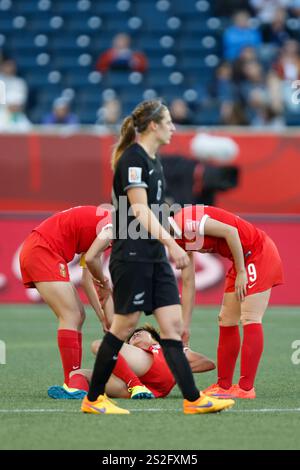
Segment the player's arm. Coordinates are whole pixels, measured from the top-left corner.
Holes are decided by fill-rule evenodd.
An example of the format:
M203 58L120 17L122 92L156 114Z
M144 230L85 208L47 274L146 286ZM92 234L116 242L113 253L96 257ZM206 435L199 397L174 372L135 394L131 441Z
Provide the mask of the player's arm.
M88 268L94 279L98 280L103 285L107 282L107 278L104 276L102 267L101 258L101 254L107 249L110 244L113 237L113 230L111 224L101 231L88 250L85 255L86 264Z
M204 227L204 234L225 239L233 257L235 268L237 273L235 285L235 290L238 301L243 301L247 292L247 282L248 284L247 273L245 267L243 250L237 228L233 227L229 225L218 221L211 218L207 218Z
M94 310L102 325L104 333L105 332L109 331L110 325L111 325L111 321L110 317L106 315L104 309L101 305L97 292L94 285L93 279L91 274L87 268L83 267L82 272L82 276L81 283L90 304Z
M169 252L175 263L177 269L181 269L188 265L189 261L188 257L183 249L179 247L175 241L167 231L162 226L154 214L148 206L148 202L147 193L145 189L141 187L134 187L128 189L127 193L133 214L142 225L150 234L161 242L164 246L168 248Z
M195 298L195 270L194 255L192 252L188 252L189 261L189 265L182 269L181 275L182 279L182 290L181 301L182 305L183 325L183 329L182 340L185 347L188 347L189 343L190 333L190 328Z

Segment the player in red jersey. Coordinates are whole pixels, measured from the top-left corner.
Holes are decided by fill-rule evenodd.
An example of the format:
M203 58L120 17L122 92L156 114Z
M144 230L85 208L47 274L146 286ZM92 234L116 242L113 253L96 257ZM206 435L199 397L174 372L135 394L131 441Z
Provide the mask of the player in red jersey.
M231 396L237 398L256 398L254 383L257 370L263 350L263 334L262 319L268 305L272 287L283 283L282 263L277 249L274 243L267 234L250 223L231 213L215 207L198 205L186 207L179 211L173 218L169 218L170 225L173 229L177 243L189 253L191 264L183 270L183 310L185 329L184 338L188 342L192 310L193 306L194 276L193 251L215 253L231 260L233 263L226 276L224 297L219 317L219 338L217 358L218 382L207 388L204 393L221 398ZM241 349L241 371L239 383L232 385L233 376L236 362L240 349L239 320L243 327L243 341Z
M106 234L112 225L111 212L101 207L91 206L78 206L55 214L44 221L34 229L24 242L20 254L20 265L23 282L26 288L36 288L45 302L54 312L58 320L58 345L64 371L65 382L64 386L68 389L69 373L81 367L82 347L82 337L81 330L85 317L84 309L75 287L70 280L67 263L73 259L76 253L85 253L87 264L93 266L93 277L99 281L98 291L104 286L103 292L108 291L107 286L108 281L103 274L100 259L104 242L108 248L110 241L110 235L106 242ZM104 330L108 331L113 311L113 306L111 297L105 304L105 315L102 309L94 289L92 277L87 270L83 270L83 285L88 297L102 324ZM101 250L97 249L100 243Z
M114 398L139 398L140 391L145 388L152 392L152 396L148 395L146 398L162 398L167 396L173 388L175 384L175 380L165 360L160 344L160 335L151 325L147 324L134 330L122 347L111 377L106 385L105 391L108 396ZM192 351L188 348L185 348L185 353L193 372L205 372L215 368L215 363L203 355ZM87 369L82 369L71 373L69 382L71 387L81 390L85 393L88 393L92 371ZM97 340L92 343L92 352L96 355L102 341ZM61 398L65 398L64 392L61 387L56 391L62 394Z

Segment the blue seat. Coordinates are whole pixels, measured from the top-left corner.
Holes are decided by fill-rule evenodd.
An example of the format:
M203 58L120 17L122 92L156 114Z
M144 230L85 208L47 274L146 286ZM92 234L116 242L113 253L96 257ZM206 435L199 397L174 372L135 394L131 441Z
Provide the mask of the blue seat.
M116 88L117 87L119 88L125 86L129 83L129 78L130 72L124 71L118 71L117 70L106 73L103 79L104 79L104 83L106 87Z
M300 113L295 113L287 111L285 113L285 121L288 126L299 126L300 124Z
M24 70L23 77L24 77L31 88L46 88L47 90L48 84L48 77L50 70L49 68L43 67L33 67L35 68L30 68L25 71Z
M78 106L94 106L95 102L99 107L100 105L101 99L100 94L102 90L103 89L100 86L91 88L86 87L81 91L79 91L76 95L76 102Z
M52 11L59 15L73 15L85 13L85 12L80 11L78 8L78 2L73 0L69 1L63 0L64 1L54 2L51 8Z
M68 87L75 88L83 88L89 85L88 74L89 76L89 71L84 68L80 68L75 71L72 72L74 73L67 73L65 76L64 81L64 85Z
M0 29L1 33L11 33L13 29L13 23L12 18L1 18L1 14L0 17Z
M160 89L164 87L168 87L170 84L169 77L170 73L168 69L164 69L159 70L161 71L157 70L155 72L151 72L151 69L147 75L147 84L149 88Z
M31 49L29 50L35 49L39 50L39 46L38 48L35 42L35 40L36 34L28 35L24 35L24 33L19 35L16 34L12 35L10 42L11 47L14 49Z
M203 36L207 35L212 32L211 31L207 23L207 19L197 18L188 18L183 21L182 30L185 33L194 34L199 36Z
M16 13L22 15L33 14L37 14L38 8L38 4L37 0L28 0L26 1L20 1L18 2L14 1L14 3L13 8ZM42 10L41 13L45 13Z
M90 12L97 15L97 14L101 16L101 15L112 16L119 14L123 14L118 9L115 1L104 1L100 0L102 1L92 1L91 3L91 7Z
M54 28L51 24L51 18L44 18L37 16L35 16L30 22L30 29L36 32L36 34L43 33L55 32L63 29L64 27L64 22L61 27L57 28Z
M79 49L77 42L77 37L78 39L79 34L71 34L61 33L58 35L56 35L51 39L50 44L52 49L59 51L63 48L64 49Z
M49 83L46 88L43 90L37 92L36 97L37 103L44 107L47 107L50 111L52 107L54 100L60 96L61 96L62 90L62 89L61 85L49 86Z

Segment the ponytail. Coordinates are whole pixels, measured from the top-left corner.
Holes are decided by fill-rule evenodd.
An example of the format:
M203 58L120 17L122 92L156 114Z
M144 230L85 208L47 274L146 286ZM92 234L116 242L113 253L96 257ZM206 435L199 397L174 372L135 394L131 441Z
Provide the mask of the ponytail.
M112 157L112 168L114 172L118 162L122 154L130 145L134 143L136 136L136 134L132 116L127 116L124 120L122 124L120 137L114 149Z

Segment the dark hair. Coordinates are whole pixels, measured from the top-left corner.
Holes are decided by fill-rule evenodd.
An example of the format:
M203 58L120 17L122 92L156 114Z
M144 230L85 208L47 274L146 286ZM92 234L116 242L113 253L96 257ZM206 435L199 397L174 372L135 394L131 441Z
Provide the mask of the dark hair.
M167 107L159 100L147 100L149 101L144 101L137 105L133 112L123 120L120 137L113 152L112 159L112 168L114 171L120 157L127 147L128 147L134 143L136 136L136 131L140 133L145 131L151 121L158 123L163 119L163 112Z
M147 323L143 326L136 328L128 337L126 341L126 343L129 343L130 340L135 333L141 331L147 331L151 335L154 340L155 341L160 344L161 338L159 333L157 329L151 325Z

